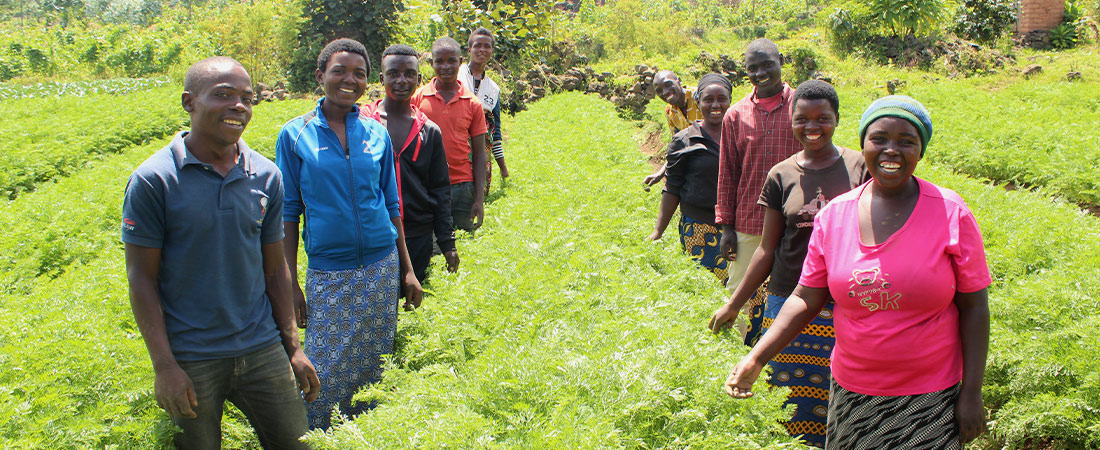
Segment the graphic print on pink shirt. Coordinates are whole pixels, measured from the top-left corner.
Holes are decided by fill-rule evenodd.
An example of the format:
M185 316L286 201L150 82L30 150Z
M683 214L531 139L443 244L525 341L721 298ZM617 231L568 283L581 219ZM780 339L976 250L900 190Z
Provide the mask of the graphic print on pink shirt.
M852 270L852 276L849 280L849 289L848 296L857 299L860 305L866 308L871 312L889 309L900 310L899 302L902 297L902 293L893 293L889 290L891 285L886 279L887 275L882 273L881 269L877 267L869 270Z

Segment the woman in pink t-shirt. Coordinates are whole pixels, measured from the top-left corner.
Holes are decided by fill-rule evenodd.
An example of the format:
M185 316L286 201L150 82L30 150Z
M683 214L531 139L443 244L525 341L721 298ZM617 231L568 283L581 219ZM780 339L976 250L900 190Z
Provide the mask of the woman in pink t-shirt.
M726 392L741 399L752 395L751 387L764 366L812 320L831 297L835 300L834 321L836 341L831 360L832 379L825 448L957 448L985 431L985 412L981 396L989 333L987 287L991 283L978 224L960 196L912 175L931 138L932 126L927 110L920 103L906 96L888 96L874 102L862 116L859 129L864 159L873 180L832 200L816 217L799 283L767 333L734 369L726 383Z

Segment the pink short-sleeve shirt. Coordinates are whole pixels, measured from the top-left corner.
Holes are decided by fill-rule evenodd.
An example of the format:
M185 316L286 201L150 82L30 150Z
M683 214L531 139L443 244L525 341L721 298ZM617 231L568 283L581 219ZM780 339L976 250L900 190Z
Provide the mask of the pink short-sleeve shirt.
M832 356L831 371L836 382L846 389L867 395L892 396L921 394L943 390L962 380L962 355L957 308L953 300L956 292L975 292L988 286L991 282L980 231L972 214L958 194L917 178L920 195L908 222L880 245L865 245L860 239L858 220L858 197L870 182L834 199L817 215L799 283L807 287L828 288L836 303L834 320L836 343Z

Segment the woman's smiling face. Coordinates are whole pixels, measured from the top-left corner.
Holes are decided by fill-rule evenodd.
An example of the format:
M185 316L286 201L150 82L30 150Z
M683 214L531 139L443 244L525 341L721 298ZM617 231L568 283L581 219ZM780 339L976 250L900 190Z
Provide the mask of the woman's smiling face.
M721 85L715 84L710 84L699 93L698 106L704 117L704 122L709 125L714 126L721 126L726 111L729 107L731 102L730 95L730 91Z
M896 117L882 117L869 125L863 142L863 154L867 168L876 183L885 188L897 188L905 185L911 178L921 157L921 138L915 126L907 120Z
M316 75L318 81L323 87L326 102L332 102L343 108L352 108L364 92L367 82L368 70L366 60L358 53L342 51L334 54L328 62L324 71L318 71Z

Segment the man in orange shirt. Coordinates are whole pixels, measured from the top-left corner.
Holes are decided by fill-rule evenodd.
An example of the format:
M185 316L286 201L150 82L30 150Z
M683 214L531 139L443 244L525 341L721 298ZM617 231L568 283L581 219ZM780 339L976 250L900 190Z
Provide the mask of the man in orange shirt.
M480 227L483 221L486 173L486 157L484 136L488 131L480 100L458 80L462 59L458 42L449 37L443 37L433 42L431 65L436 75L428 83L417 90L410 102L439 126L442 132L451 185L452 213L454 227L471 232Z

